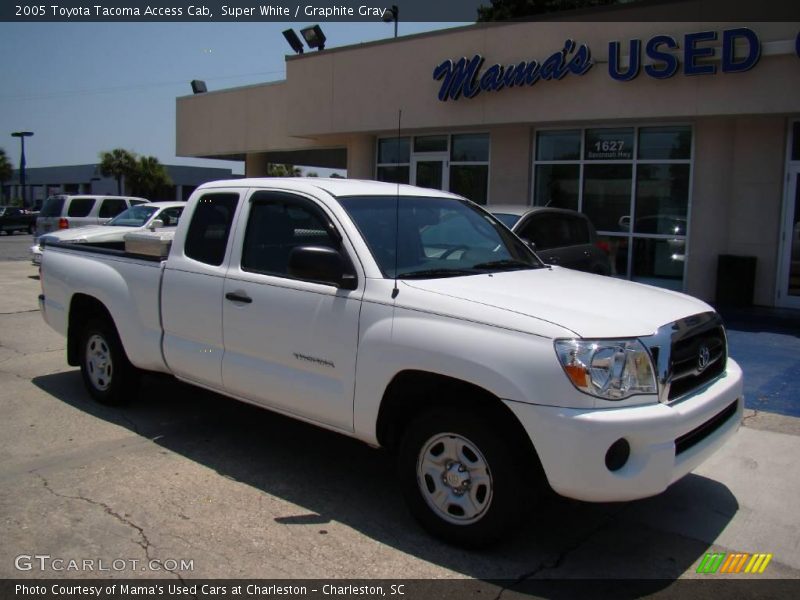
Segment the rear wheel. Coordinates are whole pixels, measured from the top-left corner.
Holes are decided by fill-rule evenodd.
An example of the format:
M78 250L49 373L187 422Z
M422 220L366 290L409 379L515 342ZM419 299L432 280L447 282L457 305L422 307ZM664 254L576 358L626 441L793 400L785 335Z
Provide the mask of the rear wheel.
M508 440L504 439L499 428L493 426L493 420L484 415L461 413L455 406L423 413L409 425L402 441L398 458L399 477L411 512L428 532L451 543L471 547L486 545L502 538L514 524L519 524L522 514L524 491L531 475L524 462L517 460Z
M82 332L80 351L80 366L84 384L92 397L100 403L112 405L119 405L128 402L135 394L138 388L138 371L128 360L114 327L104 320L90 320Z

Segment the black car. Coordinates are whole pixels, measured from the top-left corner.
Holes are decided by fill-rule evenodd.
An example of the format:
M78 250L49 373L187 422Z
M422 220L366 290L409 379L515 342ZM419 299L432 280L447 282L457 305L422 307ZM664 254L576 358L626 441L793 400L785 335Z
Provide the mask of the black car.
M18 207L6 206L0 206L0 231L10 235L16 231L20 231L29 233L33 233L35 225L35 215Z
M608 275L611 271L608 255L599 245L594 227L586 215L575 211L559 208L504 205L491 205L486 208L497 218L521 238L528 242L540 257L546 263L597 274Z

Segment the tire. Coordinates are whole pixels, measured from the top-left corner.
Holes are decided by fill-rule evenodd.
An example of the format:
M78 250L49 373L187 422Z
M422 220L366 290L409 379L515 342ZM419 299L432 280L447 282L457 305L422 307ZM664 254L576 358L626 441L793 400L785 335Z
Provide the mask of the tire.
M494 421L485 415L474 413L459 413L457 406L425 412L409 424L401 443L398 456L398 476L411 513L429 533L447 542L464 547L480 547L496 542L505 536L511 527L521 523L525 486L530 480L529 470L523 465L527 462L517 460L508 439L501 434L502 428L493 426Z
M128 403L138 392L139 374L137 370L128 360L115 329L107 320L94 319L88 321L81 334L79 353L80 368L84 384L88 392L97 402L108 405L122 405Z

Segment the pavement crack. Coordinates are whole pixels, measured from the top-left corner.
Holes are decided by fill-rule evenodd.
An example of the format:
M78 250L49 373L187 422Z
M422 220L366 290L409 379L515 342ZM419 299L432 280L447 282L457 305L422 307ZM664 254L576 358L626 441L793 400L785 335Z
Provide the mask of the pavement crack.
M493 600L499 600L505 591L511 590L525 581L535 577L542 572L548 570L552 570L560 568L571 554L580 548L594 536L627 509L627 507L623 507L604 516L598 524L583 535L567 546L562 548L554 558L542 560L537 567L519 576L507 585L503 586Z
M753 409L751 414L745 414L742 419L741 424L742 422L742 425L746 426L748 421L755 418L759 415L759 411L754 409Z
M4 312L0 312L0 315L6 315L23 314L27 313L40 312L38 308L34 309L32 309L16 311Z
M51 494L59 498L81 501L103 509L105 513L114 518L121 523L135 530L141 540L133 542L142 548L146 557L148 562L148 566L152 564L158 564L161 569L174 575L182 582L185 582L182 576L174 570L168 568L158 559L151 555L151 550L155 548L148 537L143 528L119 513L106 503L81 495L74 496L57 492L50 485L47 479L39 473L34 471L33 473L41 480L44 488Z

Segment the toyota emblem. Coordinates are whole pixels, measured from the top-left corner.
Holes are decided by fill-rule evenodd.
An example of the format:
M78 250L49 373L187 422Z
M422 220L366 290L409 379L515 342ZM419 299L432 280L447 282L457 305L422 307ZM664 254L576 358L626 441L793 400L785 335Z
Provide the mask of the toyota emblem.
M710 349L704 345L700 347L698 358L698 372L702 372L706 369L710 362L711 356Z

